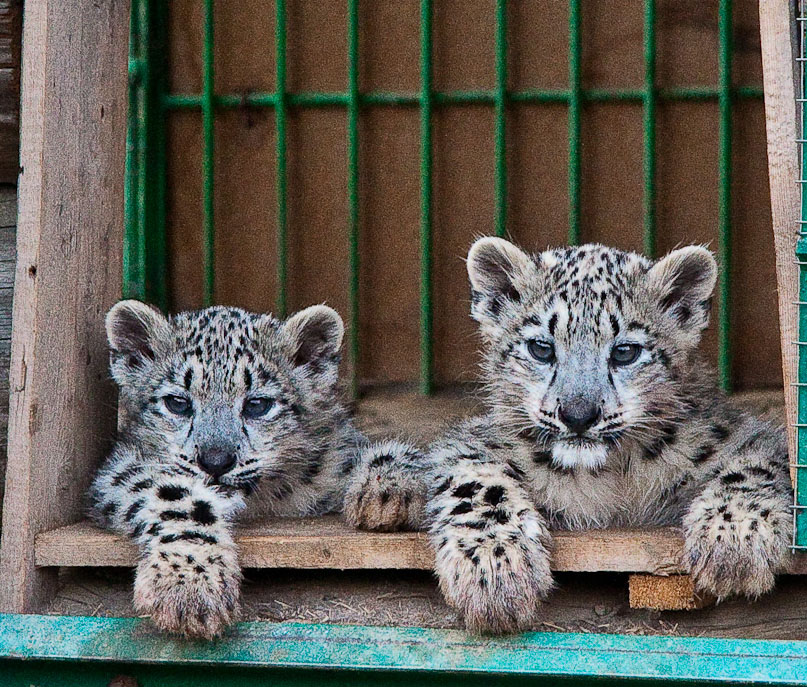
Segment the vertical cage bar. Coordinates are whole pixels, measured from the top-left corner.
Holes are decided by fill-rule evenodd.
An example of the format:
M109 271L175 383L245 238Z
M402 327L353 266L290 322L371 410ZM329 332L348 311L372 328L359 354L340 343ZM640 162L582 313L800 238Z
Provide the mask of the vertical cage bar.
M149 175L147 173L148 166L150 118L148 95L151 89L150 76L150 61L147 56L150 43L150 2L146 0L139 0L136 8L137 18L139 77L139 85L136 111L138 119L136 152L138 173L137 180L137 212L138 216L137 285L138 297L142 299L146 298L146 242Z
M731 183L732 161L732 107L731 92L732 70L732 0L720 0L718 21L719 49L718 103L719 109L719 181L718 252L721 266L718 289L719 310L718 329L718 374L720 386L726 391L731 391L731 371L732 361L730 324L731 320L731 304L730 299L732 258L731 231Z
M507 0L496 0L495 51L496 89L494 106L495 126L495 232L496 236L502 237L506 234L507 218L507 178L506 133L507 79L507 59L508 55L507 40Z
M358 0L348 0L348 106L347 113L348 135L348 178L347 182L348 194L349 288L350 316L349 351L351 362L351 384L353 396L357 396L358 388L359 362L359 288L360 266L359 243L359 167L358 129L359 111L359 47L358 24Z
M643 111L644 144L643 159L644 186L643 203L643 244L645 254L653 258L656 253L655 179L656 159L656 88L655 77L656 67L655 0L645 0L644 25L644 88Z
M168 263L166 233L166 135L165 130L167 113L163 105L164 96L166 92L166 62L160 58L166 51L166 28L168 24L168 4L157 2L151 9L148 52L150 86L148 93L150 118L148 182L149 194L146 234L146 294L148 299L164 310L169 309L168 278Z
M275 105L276 133L276 161L277 229L277 315L283 319L288 313L287 273L288 257L287 224L287 99L286 72L286 0L276 0L276 82Z
M432 0L421 0L421 41L420 52L421 82L420 105L421 167L421 211L420 234L421 267L420 278L420 333L421 355L420 388L423 394L431 394L432 386L433 344L432 339L433 319L431 273L432 255L432 144L431 119L432 97Z
M203 297L205 307L211 305L214 299L215 283L215 239L214 216L214 149L215 143L214 120L215 115L214 108L214 0L204 0L203 41L203 83L202 106L203 142L203 230L204 234L203 253L204 282Z
M582 101L581 66L581 0L570 0L569 21L569 86L568 135L569 141L568 170L569 220L568 237L569 243L573 245L579 244L581 236L580 229L581 145L581 105Z
M133 0L130 22L129 83L129 111L126 142L127 150L125 175L126 179L124 202L124 248L122 257L123 277L123 297L128 298L143 298L142 285L143 281L141 267L143 260L142 250L143 244L142 234L143 228L138 206L138 196L139 180L144 172L138 165L140 158L139 152L140 122L139 114L141 95L141 43L139 33L140 11L139 4L141 0Z

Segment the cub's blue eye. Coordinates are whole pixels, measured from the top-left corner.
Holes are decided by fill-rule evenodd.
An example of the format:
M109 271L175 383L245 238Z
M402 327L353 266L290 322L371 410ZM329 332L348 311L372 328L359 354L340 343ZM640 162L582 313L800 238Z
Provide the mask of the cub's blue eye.
M530 355L536 360L543 363L550 363L554 361L555 357L555 350L553 345L549 343L536 340L529 340L527 343L527 349Z
M249 398L244 402L242 414L249 419L255 419L264 416L275 405L275 401L273 399L264 397Z
M190 399L181 396L173 395L168 395L163 398L163 401L166 407L171 413L182 416L188 416L192 414L192 404Z
M630 343L632 344L621 344L614 346L611 352L611 363L616 366L624 366L629 365L636 361L641 353L642 349L642 345Z

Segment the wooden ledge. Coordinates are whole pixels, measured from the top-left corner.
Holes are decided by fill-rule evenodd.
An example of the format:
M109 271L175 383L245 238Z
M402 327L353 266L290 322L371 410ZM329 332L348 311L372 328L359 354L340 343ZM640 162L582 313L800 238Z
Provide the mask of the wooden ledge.
M433 569L433 557L425 534L412 532L374 533L356 531L334 516L319 518L284 518L270 519L240 527L236 535L243 567L252 568L367 569ZM645 529L611 529L580 532L555 532L552 568L557 571L584 572L629 572L668 575L681 573L680 559L683 540L676 528L649 528ZM135 546L125 537L95 527L87 521L41 533L35 539L35 564L40 567L127 567L136 565L137 555ZM807 574L807 556L795 556L790 573Z
M370 569L433 569L433 558L425 534L412 532L372 533L355 531L335 517L273 519L241 527L236 535L243 567L255 568ZM582 572L615 571L643 572L664 575L680 572L679 559L682 541L679 533L673 527L643 530L604 530L584 532L557 532L554 536L553 570ZM136 549L127 538L95 527L86 521L46 532L36 536L35 561L39 567L134 566L137 560Z

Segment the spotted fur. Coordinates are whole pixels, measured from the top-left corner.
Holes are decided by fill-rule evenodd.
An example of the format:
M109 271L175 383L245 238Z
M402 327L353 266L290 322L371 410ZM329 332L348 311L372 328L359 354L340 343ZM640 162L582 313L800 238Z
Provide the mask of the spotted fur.
M481 326L487 403L485 415L461 423L430 448L437 475L429 505L431 540L436 551L438 577L446 598L463 612L468 626L479 631L510 631L535 624L539 601L551 591L549 528L578 529L615 526L680 525L685 538L684 566L694 577L697 587L718 597L740 594L753 598L770 590L788 555L791 493L784 429L742 412L718 390L713 375L696 351L707 320L718 268L712 255L702 247L680 248L658 261L598 245L551 250L532 257L504 239L484 238L475 243L468 256L473 316Z
M113 451L100 470L91 488L91 515L98 524L130 535L140 550L134 590L135 609L150 616L162 630L212 639L238 617L240 569L232 529L235 522L268 516L318 515L345 509L351 523L361 527L384 529L409 521L423 505L423 489L412 476L400 481L397 464L412 470L423 457L411 447L395 441L372 445L356 430L338 395L338 363L344 325L335 310L315 305L282 322L269 315L219 307L167 317L138 301L121 301L107 315L112 374L121 389L122 433ZM394 513L388 494L396 492Z

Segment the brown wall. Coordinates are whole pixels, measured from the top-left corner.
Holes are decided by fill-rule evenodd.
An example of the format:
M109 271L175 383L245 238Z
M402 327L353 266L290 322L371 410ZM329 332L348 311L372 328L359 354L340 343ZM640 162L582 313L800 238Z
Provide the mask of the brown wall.
M367 107L361 114L361 379L374 382L414 380L418 369L418 326L419 116L416 108ZM434 273L436 378L443 383L474 377L477 343L469 316L463 257L474 236L493 232L493 112L489 106L439 107L434 116ZM275 232L274 113L243 109L221 112L216 120L217 301L270 311L275 303ZM290 303L293 309L324 300L347 315L346 120L343 108L291 110L289 125L289 169ZM734 125L734 313L735 379L738 389L781 385L766 163L763 102L758 100L737 101ZM705 242L717 248L717 102L661 103L658 108L658 248L665 251L683 242ZM642 110L639 104L586 104L583 114L583 237L625 248L641 248L642 198ZM513 104L508 113L509 231L515 240L532 249L565 242L567 227L567 112L563 105ZM169 116L169 222L174 307L198 306L201 300L201 129L198 111ZM267 0L216 3L216 91L222 94L274 89L274 2ZM434 0L435 89L493 88L494 82L493 0ZM346 86L346 21L344 0L288 0L288 90L344 90ZM418 0L360 3L361 90L412 91L418 90ZM642 87L642 4L636 0L587 0L583 4L583 87ZM714 86L717 82L717 0L659 0L657 16L659 86ZM509 9L510 89L567 86L567 2L518 0ZM171 4L169 59L173 92L198 93L201 81L201 2L174 0ZM740 86L761 84L756 1L735 0L734 83ZM706 344L714 354L714 330Z
M16 183L19 170L19 135L20 61L22 14L22 0L0 0L0 183Z

